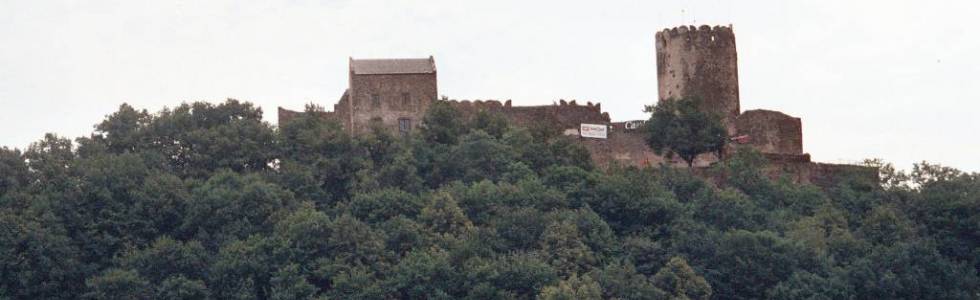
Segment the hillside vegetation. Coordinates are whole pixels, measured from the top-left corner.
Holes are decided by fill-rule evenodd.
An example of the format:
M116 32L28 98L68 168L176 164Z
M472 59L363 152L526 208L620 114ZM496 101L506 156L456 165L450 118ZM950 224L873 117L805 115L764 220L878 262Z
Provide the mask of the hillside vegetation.
M744 151L708 170L719 182L707 181L682 168L595 168L584 148L546 127L514 128L501 119L485 113L465 121L451 107L436 103L426 116L423 127L407 139L381 131L351 138L339 124L304 116L275 128L261 120L262 111L250 104L231 100L220 104L192 103L153 113L123 105L97 125L92 135L72 140L49 134L23 151L0 147L0 299L717 299L980 299L980 175L923 163L907 175L881 163L882 183L845 178L835 187L824 189L763 177L760 154Z

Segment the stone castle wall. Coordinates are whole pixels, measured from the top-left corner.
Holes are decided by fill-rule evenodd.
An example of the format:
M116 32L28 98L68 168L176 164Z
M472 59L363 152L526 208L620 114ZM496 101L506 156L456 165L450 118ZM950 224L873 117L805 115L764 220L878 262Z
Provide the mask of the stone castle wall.
M764 110L740 111L736 44L732 26L682 26L655 33L659 100L694 98L702 101L702 108L719 116L737 147L750 147L763 153L770 162L766 170L772 178L790 176L796 182L829 185L836 174L844 172L869 172L868 168L849 166L813 163L802 147L802 123L800 119L775 111ZM627 129L624 122L614 123L598 104L561 100L552 105L530 106L512 106L511 101L449 101L467 119L482 111L503 116L512 126L529 127L543 125L558 129L587 149L597 165L604 168L615 165L643 167L660 165L687 166L680 158L668 158L653 153L646 143L646 137L642 130ZM323 117L336 119L354 134L364 133L372 122L379 121L392 132L399 133L401 121L408 120L413 128L419 126L427 109L437 97L437 86L434 62L430 56L431 73L400 72L355 74L352 60L349 88L334 107L334 112L323 113ZM579 131L582 123L607 125L607 139L581 137ZM694 161L695 167L706 167L719 160L714 154L703 154ZM286 122L299 113L279 108L280 123ZM405 60L384 61L393 70L406 67ZM734 147L726 147L725 153L731 153Z
M306 112L300 111L295 111L286 109L279 107L277 111L277 115L279 124L284 124L297 117L305 113ZM318 112L319 117L332 120L341 121L341 119L337 116L339 115L335 110L330 112Z
M803 154L802 139L802 128L801 119L790 116L780 112L768 110L750 110L739 115L736 120L737 135L743 136L747 136L749 140L748 145L764 153L799 155Z
M703 108L719 115L731 134L735 132L735 119L740 111L736 45L732 27L710 26L705 25L700 27L683 26L661 31L655 34L659 97L661 101L674 98L697 98L703 101Z
M578 128L582 123L599 124L605 124L610 122L609 114L601 111L601 105L588 102L582 106L575 101L568 102L562 100L552 105L530 106L512 106L510 100L503 102L495 100L458 101L454 100L449 103L466 117L470 117L482 111L498 114L506 118L512 125L524 127L528 127L537 124L543 123L564 129L569 128Z
M656 154L647 146L646 137L642 129L627 129L624 122L611 122L609 114L601 111L601 104L588 102L583 105L574 100L570 101L560 100L553 105L533 106L512 106L510 101L501 102L496 100L458 101L454 100L449 102L465 118L470 118L483 111L503 117L513 126L530 127L542 124L560 130L587 149L597 166L605 168L613 165L643 167L656 166L660 163L686 167L686 163L678 157L668 158ZM581 137L578 131L582 123L608 125L607 139ZM718 160L714 154L704 154L695 159L695 166L705 167Z
M425 112L431 103L437 99L437 81L435 73L429 74L355 74L351 72L350 77L350 87L345 94L347 102L347 108L340 111L346 111L348 119L343 122L354 134L366 132L372 122L380 120L382 124L393 132L399 132L399 119L407 119L413 128L418 126ZM377 103L372 97L379 97Z
M825 188L831 188L838 184L842 179L851 178L859 178L876 184L879 180L878 169L859 165L834 164L811 162L809 154L797 155L773 154L764 154L768 162L763 171L771 178L783 178L787 177L792 181L801 184L811 184Z

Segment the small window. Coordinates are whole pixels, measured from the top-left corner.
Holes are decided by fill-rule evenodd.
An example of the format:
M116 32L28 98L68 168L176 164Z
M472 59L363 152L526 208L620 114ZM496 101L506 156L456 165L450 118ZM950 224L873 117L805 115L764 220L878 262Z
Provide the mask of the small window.
M409 118L399 118L398 120L399 128L399 132L403 135L407 136L410 132L411 128L411 119Z
M371 104L373 108L380 108L381 104L381 98L379 94L371 94Z
M410 107L411 105L411 101L410 94L408 93L403 93L401 94L402 100L402 106L406 108Z

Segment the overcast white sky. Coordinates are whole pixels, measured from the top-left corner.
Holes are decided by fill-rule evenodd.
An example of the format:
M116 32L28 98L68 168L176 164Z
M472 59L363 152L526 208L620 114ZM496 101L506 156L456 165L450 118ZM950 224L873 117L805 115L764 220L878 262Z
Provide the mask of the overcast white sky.
M654 33L662 28L693 24L734 24L737 39L742 109L775 109L803 119L804 147L816 161L843 162L879 157L906 169L921 159L980 172L980 33L974 21L980 14L980 4L974 1L742 1L721 0L625 1L467 1L437 0L415 1L29 1L0 0L0 145L22 148L51 131L71 138L89 134L96 123L124 102L154 111L183 102L201 100L217 102L229 97L253 102L264 108L266 120L274 124L277 105L298 110L311 101L331 108L347 84L347 58L436 57L440 94L459 99L511 99L518 105L548 104L560 98L599 101L614 120L645 119L642 107L657 100Z

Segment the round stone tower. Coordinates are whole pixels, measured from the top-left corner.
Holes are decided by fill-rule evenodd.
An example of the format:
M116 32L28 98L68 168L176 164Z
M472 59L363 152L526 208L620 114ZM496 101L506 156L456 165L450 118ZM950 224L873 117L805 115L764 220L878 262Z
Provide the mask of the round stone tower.
M683 26L656 32L656 45L659 97L661 101L674 98L696 98L701 99L704 109L718 114L731 135L735 133L735 120L740 111L736 45L732 27L702 25L697 28L693 26Z

